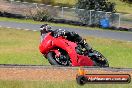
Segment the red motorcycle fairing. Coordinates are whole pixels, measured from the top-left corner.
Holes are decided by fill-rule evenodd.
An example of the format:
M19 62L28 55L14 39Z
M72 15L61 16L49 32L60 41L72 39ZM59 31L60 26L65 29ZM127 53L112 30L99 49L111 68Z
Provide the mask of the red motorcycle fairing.
M53 48L52 43L53 37L49 34L51 33L48 33L40 44L39 47L40 52L43 54L45 54L49 52L49 50Z
M79 55L78 53L77 57L80 58L78 60L79 66L94 66L94 62L87 56Z
M69 41L62 37L60 37L56 38L50 35L50 33L48 33L43 40L39 47L40 51L42 54L46 54L50 51L53 50L51 51L55 51L58 53L60 51L56 51L58 49L54 49L57 47L62 49L66 51L68 54L72 63L72 66L94 66L94 62L87 56L77 54L76 49L75 51L75 47L78 45L76 43Z

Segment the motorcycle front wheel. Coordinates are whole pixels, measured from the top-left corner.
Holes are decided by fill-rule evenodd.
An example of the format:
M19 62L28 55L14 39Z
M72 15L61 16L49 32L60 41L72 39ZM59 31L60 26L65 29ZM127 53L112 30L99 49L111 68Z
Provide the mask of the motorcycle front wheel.
M58 59L55 55L57 55L53 52L49 52L47 55L47 58L50 64L53 65L59 65L66 66L70 66L70 65L69 61L70 63L68 56L69 55L63 55L65 54L60 55L64 58L61 58L61 61L59 57Z

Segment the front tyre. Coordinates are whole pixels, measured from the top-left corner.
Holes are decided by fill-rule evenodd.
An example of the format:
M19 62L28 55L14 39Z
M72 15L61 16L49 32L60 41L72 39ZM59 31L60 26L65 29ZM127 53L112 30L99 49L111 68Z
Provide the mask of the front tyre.
M60 65L56 62L55 57L55 53L54 52L50 52L47 54L47 58L50 64L53 65Z
M47 58L50 64L53 65L57 65L70 66L70 62L69 57L65 52L61 52L61 56L60 57L56 57L56 54L54 52L50 52L47 54Z

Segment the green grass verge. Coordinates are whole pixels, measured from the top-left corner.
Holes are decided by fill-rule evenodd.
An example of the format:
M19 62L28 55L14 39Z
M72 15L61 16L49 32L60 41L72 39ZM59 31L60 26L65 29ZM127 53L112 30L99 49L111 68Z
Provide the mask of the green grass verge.
M39 32L37 32L21 30L12 29L0 28L0 64L32 64L47 65L49 64L47 60L43 58L41 54L40 53L38 48L40 39ZM88 36L89 37L84 37L88 40L89 44L93 46L93 48L98 50L108 58L110 65L110 66L115 67L132 67L132 54L131 56L132 50L132 42L117 41L108 39L97 38Z
M91 37L87 38L86 38L93 47L93 48L98 50L107 58L108 58L110 65L110 66L115 67L128 67L132 68L132 65L129 63L132 63L132 53L131 55L132 51L132 42L127 42L114 40L101 38Z
M77 0L70 0L70 2L67 0L49 0L53 2L50 4L61 4L74 5L75 4ZM50 1L46 0L48 1L44 0L31 0L31 2L36 2L40 3L44 2L45 3ZM30 0L25 0L28 1ZM18 0L16 0L16 1L17 1Z
M78 85L76 82L77 81L70 81L58 82L54 82L40 81L10 81L6 80L5 82L5 80L1 80L0 83L0 87L3 88L131 88L132 86L131 82L130 84L86 84L83 86Z
M43 60L42 56L41 55L38 50L39 42L39 33L37 32L27 31L29 32L22 30L18 30L10 29L0 28L0 41L1 39L0 44L0 60L1 58L0 63L3 64L47 64L46 60Z

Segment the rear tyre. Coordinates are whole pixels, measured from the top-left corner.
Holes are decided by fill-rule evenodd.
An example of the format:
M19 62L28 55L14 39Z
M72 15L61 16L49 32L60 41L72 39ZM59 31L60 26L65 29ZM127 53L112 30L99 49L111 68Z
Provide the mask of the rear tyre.
M96 66L105 67L109 67L109 64L107 59L99 52L95 50L93 52L97 55L92 56L92 58L96 64Z

